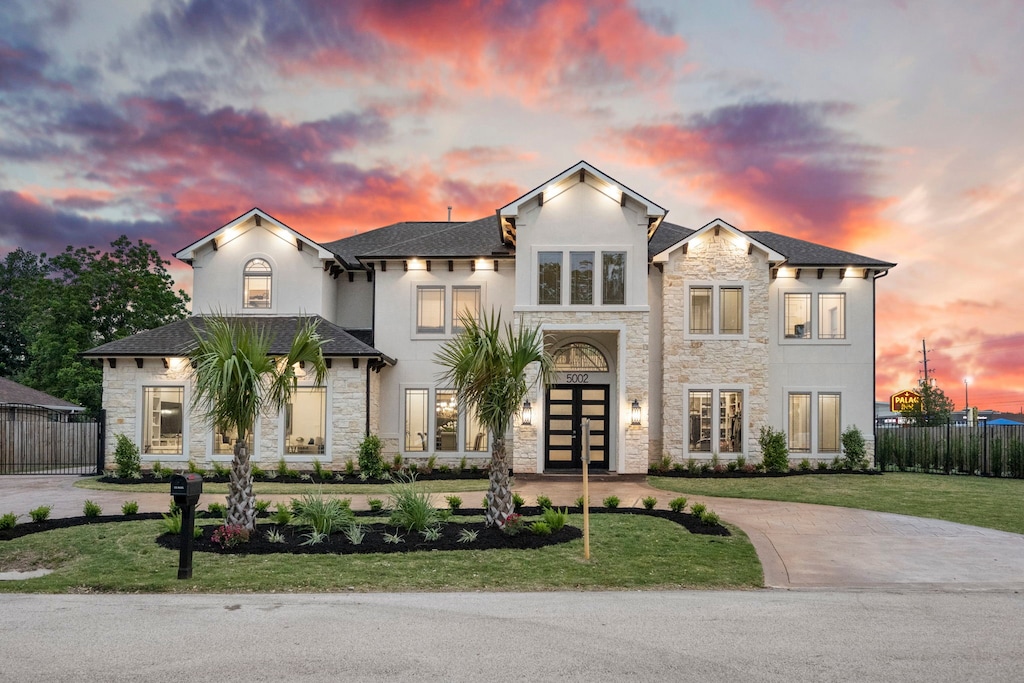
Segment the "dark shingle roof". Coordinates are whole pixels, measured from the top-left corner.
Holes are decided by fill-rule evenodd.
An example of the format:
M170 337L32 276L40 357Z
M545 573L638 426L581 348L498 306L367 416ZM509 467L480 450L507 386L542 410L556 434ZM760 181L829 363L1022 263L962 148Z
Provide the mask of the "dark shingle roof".
M897 264L835 249L810 242L770 232L760 231L750 231L746 234L787 257L787 266L841 266L891 268Z
M195 347L195 341L192 327L203 331L205 322L202 317L195 316L188 319L175 322L101 345L82 354L86 357L142 356L185 356ZM383 354L346 331L318 316L309 317L320 322L317 329L321 337L327 340L323 346L323 355L328 356L382 356ZM270 337L270 354L286 354L302 318L295 316L239 316L234 319L257 325L266 330Z
M346 267L357 267L360 259L370 260L374 259L415 257L426 258L462 258L512 254L510 248L502 243L496 215L468 222L406 222L398 223L332 242L323 243L322 246L341 257Z
M897 264L867 257L767 231L744 231L744 234L787 257L787 266L844 266L878 268L884 269L893 267ZM675 224L663 222L649 242L649 259L696 232Z
M0 404L34 405L61 410L82 410L82 407L38 390L23 385L6 378L0 378Z

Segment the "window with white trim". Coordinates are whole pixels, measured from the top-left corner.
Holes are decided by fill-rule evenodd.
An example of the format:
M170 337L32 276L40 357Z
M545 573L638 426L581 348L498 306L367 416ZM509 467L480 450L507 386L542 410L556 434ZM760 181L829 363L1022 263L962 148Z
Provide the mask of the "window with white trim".
M147 386L142 388L144 417L142 440L144 453L156 454L183 455L183 420L184 386Z
M815 337L820 340L846 340L846 316L845 312L846 294L841 292L825 292L821 293L801 292L784 292L783 297L783 338L788 339L802 339L809 340Z
M618 250L596 251L546 250L537 252L537 305L626 305L627 251ZM563 290L569 290L568 302L563 299ZM568 262L568 271L562 266Z
M691 453L707 453L740 454L745 451L744 430L744 390L733 388L693 388L688 391L687 450Z
M403 451L411 453L426 453L485 452L489 449L487 428L477 420L472 405L461 409L455 391L443 388L405 388L404 393L404 428Z
M285 452L293 454L324 454L326 449L326 427L327 423L326 406L326 387L303 387L299 386L293 390L290 401L285 407Z
M702 336L741 337L745 332L746 326L745 321L747 316L744 285L732 284L699 283L688 286L688 335Z
M445 330L445 286L416 286L416 333L436 333L443 334Z
M833 391L792 391L787 395L788 447L791 453L806 453L837 454L841 452L841 393Z
M243 271L243 308L262 309L269 309L271 304L272 269L270 265L265 259L255 258L247 262Z
M453 334L460 334L464 329L460 321L466 317L479 321L481 308L481 288L477 286L452 286L452 309L453 313L451 325Z
M479 321L482 308L482 287L478 285L416 285L415 290L415 335L434 335L459 334L464 330L460 322L460 316L469 316Z

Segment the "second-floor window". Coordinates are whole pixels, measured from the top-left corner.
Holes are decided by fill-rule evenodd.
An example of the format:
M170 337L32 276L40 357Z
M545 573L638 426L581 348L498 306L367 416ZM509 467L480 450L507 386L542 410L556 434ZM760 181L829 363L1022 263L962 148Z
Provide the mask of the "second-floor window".
M415 306L415 334L427 335L460 334L463 330L461 319L467 316L479 321L482 304L482 290L480 286L418 285L415 290L416 295Z
M812 330L816 329L817 338L824 340L846 340L845 317L845 293L825 293L813 294L809 292L786 292L783 299L784 335L785 339L812 339ZM816 321L812 318L813 300L817 296Z
M539 251L538 255L537 288L537 304L542 305L624 305L626 301L626 273L627 255L625 251ZM569 267L567 280L563 282L564 266L567 253ZM563 299L563 291L566 287L569 292L568 302ZM598 276L601 282L595 281Z
M689 335L707 335L736 336L744 334L745 324L744 288L740 285L720 285L702 284L689 287Z
M417 302L416 327L418 333L445 333L445 286L417 286Z
M246 263L243 273L243 308L266 309L271 307L272 271L270 264L263 259L255 258Z

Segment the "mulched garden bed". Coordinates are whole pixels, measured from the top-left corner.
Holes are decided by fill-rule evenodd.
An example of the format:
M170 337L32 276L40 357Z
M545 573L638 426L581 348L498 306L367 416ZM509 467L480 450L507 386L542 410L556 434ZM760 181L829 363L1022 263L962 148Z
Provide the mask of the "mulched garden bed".
M334 484L367 484L388 485L396 483L390 478L362 478L358 475L350 475L339 473L321 479L314 473L296 476L282 476L275 473L274 476L254 476L254 482L298 484L321 484L327 486ZM416 474L416 481L475 480L486 480L489 476L486 470L473 471L468 469L460 472L456 471L443 472L436 470L426 473L420 470ZM145 472L138 478L124 478L111 475L101 476L98 481L106 483L124 485L147 484L169 484L170 476L155 477L151 472ZM203 472L201 475L205 483L229 483L229 477L217 475L211 472ZM405 476L409 476L409 472L404 472Z
M692 472L688 470L677 470L673 469L661 471L650 468L648 476L686 478L725 479L740 478L744 479L757 478L771 478L813 475L880 475L884 473L880 470L864 470L834 469L820 470L816 469L806 470L790 470L783 472L769 472L757 471L749 472L724 470L720 472L710 471Z
M442 526L442 536L436 541L426 541L419 533L402 532L404 543L386 543L384 537L385 523L364 524L366 536L358 546L352 544L338 531L321 544L301 546L306 530L291 526L280 527L267 523L258 524L257 533L249 542L226 550L208 540L216 527L205 524L203 537L194 541L194 551L240 554L294 553L298 554L353 553L393 553L440 550L478 550L503 548L528 549L568 542L582 537L582 533L577 527L568 526L548 536L539 536L527 530L513 537L493 528L486 528L482 522L461 522L454 519L460 516L483 516L483 509L462 509L453 514L453 520ZM41 522L23 522L10 529L0 530L0 541L13 540L30 534L85 525L161 519L163 513L140 513L133 515L113 515L48 519ZM707 525L694 515L663 510L591 508L591 514L632 514L659 517L681 525L694 535L731 536L729 530L721 524ZM157 538L157 544L178 550L179 536L164 534ZM266 530L278 528L285 537L286 543L271 543L266 540ZM477 530L477 539L469 543L458 543L462 529ZM525 518L540 515L540 507L526 507L519 511ZM361 510L354 513L359 517L382 514ZM197 511L197 520L209 519L214 516ZM570 514L582 514L581 507L568 507ZM386 527L387 532L395 532L394 527Z

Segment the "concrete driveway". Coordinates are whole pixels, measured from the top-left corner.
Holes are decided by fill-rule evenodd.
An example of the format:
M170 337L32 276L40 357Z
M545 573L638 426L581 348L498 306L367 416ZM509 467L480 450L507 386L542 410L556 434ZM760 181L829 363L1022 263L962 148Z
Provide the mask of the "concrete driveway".
M691 502L704 502L726 521L742 529L753 542L763 566L766 586L776 588L916 588L932 590L1024 590L1024 536L937 520L845 508L794 503L688 496ZM169 493L128 494L74 488L75 476L1 476L0 481L0 514L12 511L27 517L28 511L40 505L52 505L54 517L80 515L86 498L100 504L106 514L117 514L124 499L138 500L141 511L167 511L170 500ZM622 507L641 506L642 497L655 496L663 508L674 495L639 482L601 481L590 483L590 501L597 506L608 494L620 497ZM538 495L547 495L557 505L572 505L581 492L581 482L561 478L517 482L516 490L532 505ZM204 495L200 506L223 499L222 495ZM364 507L366 496L345 496L353 499L353 507ZM469 507L477 494L459 493ZM270 499L288 500L289 496L265 496ZM443 494L436 495L439 504L443 504Z

